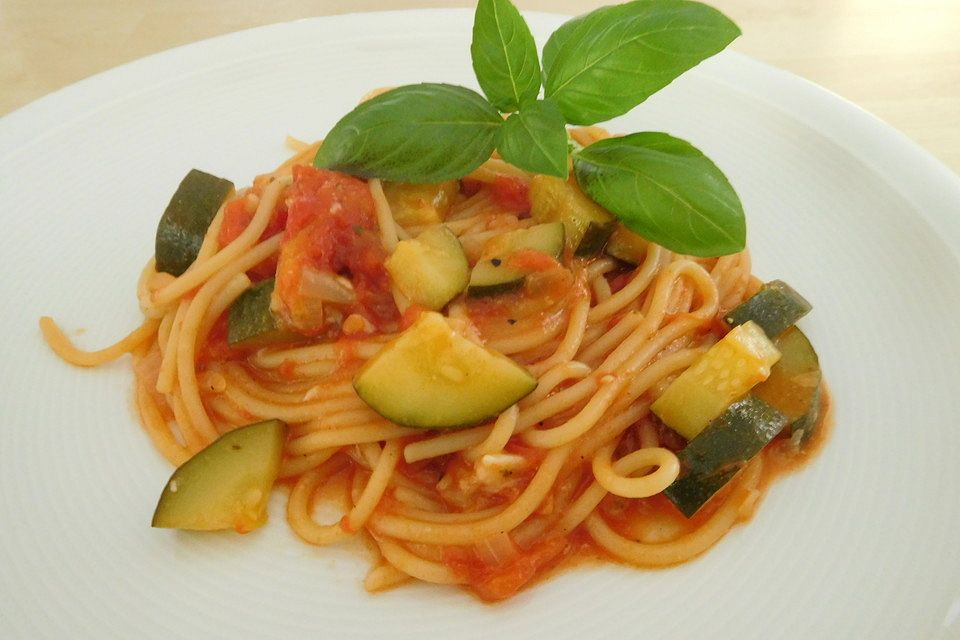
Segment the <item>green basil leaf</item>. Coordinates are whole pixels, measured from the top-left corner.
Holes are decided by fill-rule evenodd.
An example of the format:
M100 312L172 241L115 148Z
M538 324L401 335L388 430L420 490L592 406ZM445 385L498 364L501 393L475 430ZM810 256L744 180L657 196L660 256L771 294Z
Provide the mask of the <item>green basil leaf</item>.
M726 177L716 165L688 142L660 132L645 132L601 140L583 149L574 156L575 176L582 189L596 202L613 213L631 230L677 253L707 257L726 255L740 251L745 247L746 225L741 202Z
M339 121L325 139L314 160L314 166L336 170L362 177L376 177L388 180L423 183L439 182L464 176L488 159L495 147L503 120L498 111L483 97L470 89L453 85L425 83L398 87L361 104Z
M512 114L504 123L498 148L503 159L520 168L532 172L566 178L568 171L568 139L564 118L558 107L549 101L539 101L525 105L520 112Z
M474 71L481 87L491 103L503 112L515 112L522 104L536 99L540 91L541 73L535 41L524 19L510 0L479 0L475 13L471 54Z
M567 22L551 35L543 51L543 60L545 97L555 100L569 123L586 125L604 121L627 112L686 71L722 50L740 34L738 27L719 11L702 4L686 0L638 0L625 4L601 8Z

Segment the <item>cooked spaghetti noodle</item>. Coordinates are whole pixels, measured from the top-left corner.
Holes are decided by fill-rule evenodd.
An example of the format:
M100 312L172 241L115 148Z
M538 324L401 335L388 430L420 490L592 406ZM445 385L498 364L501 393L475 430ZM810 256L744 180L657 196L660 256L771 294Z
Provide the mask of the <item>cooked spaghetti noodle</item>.
M364 583L369 592L389 588L410 578L441 584L465 584L487 600L507 597L575 552L590 549L642 568L678 564L702 553L751 513L783 450L763 452L694 518L683 518L661 494L682 472L676 453L683 441L650 414L650 404L721 337L716 319L760 289L747 253L707 259L685 257L649 243L638 266L627 268L611 258L566 258L521 291L491 298L458 297L447 306L446 316L466 336L514 359L537 378L536 390L484 424L463 429L426 431L392 424L360 399L350 381L364 363L383 349L418 311L393 287L386 302L397 307L378 316L352 307L335 330L255 349L231 348L225 337L225 313L244 291L275 266L286 240L276 216L289 202L317 147L294 141L298 154L223 205L209 227L195 262L180 276L158 273L151 258L137 285L144 323L116 345L89 354L75 348L49 317L40 320L45 340L65 362L94 367L130 352L136 377L136 402L144 428L161 455L178 466L226 432L256 420L279 419L290 425L279 476L290 486L285 517L296 534L309 544L326 545L362 535L374 551L373 565ZM511 205L532 177L494 157L465 179L445 221L473 263L486 242L502 232L531 226L523 206ZM388 254L400 240L417 236L425 226L397 224L379 180L366 181L380 246ZM314 518L317 496L331 483L345 486L347 504L341 521L323 525ZM230 208L246 213L244 227L225 237ZM607 133L595 127L572 131L573 138L585 145Z

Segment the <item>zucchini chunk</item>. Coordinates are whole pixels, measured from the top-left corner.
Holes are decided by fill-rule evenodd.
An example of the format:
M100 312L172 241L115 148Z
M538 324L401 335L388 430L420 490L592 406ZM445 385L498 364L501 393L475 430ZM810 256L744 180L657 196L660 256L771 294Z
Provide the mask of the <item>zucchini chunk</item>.
M166 485L157 505L152 521L152 527L194 530L215 530L234 529L241 533L249 532L265 523L267 501L279 471L287 429L286 424L278 420L269 420L238 428L223 435L184 463L175 471Z
M733 309L724 316L724 322L729 326L734 327L751 320L758 324L770 338L775 338L809 312L813 307L808 301L783 281L775 280L764 284L761 290Z
M681 465L681 475L663 493L689 518L733 477L783 429L787 422L787 417L760 399L751 395L733 404L686 446L678 455Z
M193 168L182 180L166 208L158 224L155 242L155 259L157 271L179 276L195 261L207 230L221 205L234 191L234 184L229 181Z
M771 366L780 359L779 351L756 323L749 321L732 330L671 383L663 393L651 406L651 410L667 425L689 440L696 438L707 425L757 384L768 378Z
M645 238L629 230L623 224L618 224L609 239L604 250L610 256L634 266L639 265L645 257L649 243Z
M428 429L463 427L478 424L500 413L535 389L538 381L528 371L505 356L475 343L456 333L439 313L425 311L414 324L367 362L354 378L353 385L358 395L376 412L398 425Z
M772 367L769 378L755 387L751 393L775 407L788 418L787 426L791 434L801 433L800 442L806 442L815 430L820 409L821 373L817 354L805 334L798 327L790 327L773 342L781 354L781 359Z
M228 343L232 346L259 347L281 341L297 339L299 335L281 327L271 310L271 302L276 280L269 278L254 285L235 300L228 311Z
M383 183L384 194L390 206L395 222L401 226L420 226L442 223L459 194L459 181L453 180L441 183L425 184L390 182Z
M429 228L413 239L400 241L392 254L386 261L385 266L397 288L414 303L433 310L439 310L466 288L469 280L469 265L459 240L449 228L438 225Z
M552 176L538 175L531 180L529 195L531 203L531 216L540 223L559 221L563 223L566 234L566 242L575 256L583 257L595 255L601 251L617 224L614 216L588 198L574 181L566 181Z
M476 264L470 274L468 295L475 297L494 295L511 291L521 287L529 271L511 264L511 256L520 251L532 250L540 252L558 260L564 248L564 224L557 222L540 224L524 229L519 229L496 236L486 243Z
M470 273L468 292L469 297L480 297L497 295L517 290L521 288L527 275L527 272L505 266L501 260L484 260L477 263Z

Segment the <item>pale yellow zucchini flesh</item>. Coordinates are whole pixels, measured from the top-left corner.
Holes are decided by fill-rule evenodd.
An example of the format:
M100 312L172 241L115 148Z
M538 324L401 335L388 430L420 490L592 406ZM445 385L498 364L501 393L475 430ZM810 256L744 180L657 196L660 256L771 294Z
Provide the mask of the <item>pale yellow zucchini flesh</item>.
M726 410L732 403L745 395L757 384L768 378L771 366L779 360L780 352L757 324L750 321L735 328L714 345L689 368L677 377L651 406L651 410L667 425L689 440L693 439L713 420Z
M414 324L367 362L354 378L354 387L360 397L376 412L398 425L428 429L462 427L478 424L497 415L534 390L537 385L536 379L528 371L505 356L471 341L455 332L440 313L425 312Z
M152 522L153 527L195 530L214 530L233 529L242 533L255 529L266 521L266 504L279 471L287 426L279 420L269 420L238 428L223 435L179 467L167 483L157 505Z

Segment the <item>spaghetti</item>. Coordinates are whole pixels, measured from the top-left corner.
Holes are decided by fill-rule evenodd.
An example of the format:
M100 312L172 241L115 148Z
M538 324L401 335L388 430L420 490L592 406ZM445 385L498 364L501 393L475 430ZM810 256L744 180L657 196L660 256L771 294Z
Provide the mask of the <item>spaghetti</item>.
M67 363L94 367L132 353L137 405L144 428L161 455L179 466L224 433L257 420L278 419L290 424L279 476L290 491L285 516L295 533L309 544L328 545L359 536L368 541L374 559L364 587L377 592L412 578L434 583L465 585L487 600L505 599L566 558L588 551L646 568L681 563L703 553L754 510L762 490L785 461L804 455L788 437L776 439L691 519L680 514L663 494L684 471L678 456L685 441L651 414L650 406L679 374L691 368L726 332L717 320L760 290L747 252L719 258L689 258L647 242L636 267L605 256L544 262L519 290L489 297L457 296L444 313L459 333L518 362L537 379L536 390L484 423L463 429L426 431L389 422L358 396L351 381L364 364L383 350L422 311L383 278L382 266L360 263L358 257L387 256L402 240L414 238L431 225L398 225L380 181L351 179L367 209L355 224L376 231L375 245L343 257L329 269L348 281L321 281L331 297L346 290L332 323L302 328L294 338L257 348L232 347L226 339L228 309L266 273L276 274L278 284L291 267L292 225L316 223L300 219L304 181L317 179L308 164L319 146L295 142L295 156L226 202L211 222L194 263L180 276L159 272L151 258L137 285L144 323L116 345L92 353L77 350L49 317L39 322L48 345ZM456 235L472 265L497 234L533 226L526 197L531 176L494 157L459 183L443 224ZM317 496L336 486L343 487L344 515L339 522L322 524L314 518ZM593 126L571 132L583 146L608 134ZM291 307L286 321L295 328L306 311Z

